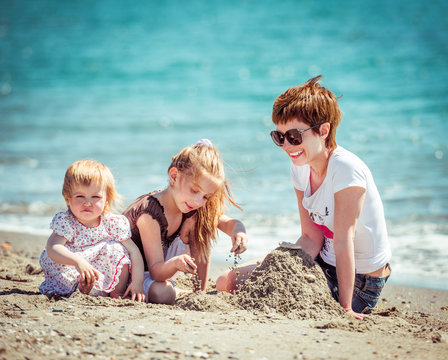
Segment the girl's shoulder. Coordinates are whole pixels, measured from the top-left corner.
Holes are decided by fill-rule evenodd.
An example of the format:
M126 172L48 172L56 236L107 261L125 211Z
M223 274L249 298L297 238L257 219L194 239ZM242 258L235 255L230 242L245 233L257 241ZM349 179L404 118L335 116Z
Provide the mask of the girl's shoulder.
M115 236L121 241L125 241L131 237L130 225L129 221L126 216L119 214L109 213L105 213L102 218L102 224L105 230L110 234Z
M50 225L50 229L51 229L57 234L65 238L69 241L73 238L74 235L77 230L77 226L79 223L69 209L68 211L58 213L54 216Z
M62 211L55 214L52 220L52 223L67 223L73 225L76 220L76 219L69 209L65 211Z
M141 195L136 199L124 210L123 214L129 217L133 218L137 218L143 213L148 212L150 208L158 208L162 207L154 195L160 191L153 191L153 192Z
M148 194L147 200L145 208L143 212L149 215L160 223L165 223L167 222L164 208L157 197L153 196L158 192L156 192Z
M104 225L108 225L113 224L129 226L129 221L125 215L119 214L109 213L105 213L102 217L102 222Z
M107 212L103 215L103 219L106 221L116 221L120 219L126 219L125 215L119 214L108 212Z

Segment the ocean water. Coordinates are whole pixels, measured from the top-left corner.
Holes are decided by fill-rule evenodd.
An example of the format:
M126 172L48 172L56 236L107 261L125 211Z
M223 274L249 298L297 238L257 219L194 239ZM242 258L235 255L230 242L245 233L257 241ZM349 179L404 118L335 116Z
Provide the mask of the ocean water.
M53 1L0 0L0 229L49 235L48 225L54 213L65 208L61 193L65 169L76 159L91 158L104 162L112 169L125 205L141 194L167 186L166 172L171 156L183 147L203 138L211 139L222 153L236 200L244 205L244 212L229 208L229 213L245 221L251 245L242 260L264 255L283 240L295 241L301 232L295 197L289 174L289 160L271 141L269 132L274 128L270 118L273 100L288 88L302 83L318 74L324 75L323 84L339 95L343 118L337 134L337 143L359 155L371 169L383 200L393 253L391 282L448 290L448 39L447 1L434 0L429 7L425 1L347 0L335 1L197 1L179 2L135 0L124 5L122 1L102 0ZM226 261L231 244L226 236L220 236L213 252L213 261Z

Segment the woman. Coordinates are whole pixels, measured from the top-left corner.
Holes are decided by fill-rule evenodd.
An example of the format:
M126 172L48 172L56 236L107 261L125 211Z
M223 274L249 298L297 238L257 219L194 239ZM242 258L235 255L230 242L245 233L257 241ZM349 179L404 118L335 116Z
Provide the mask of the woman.
M302 234L297 242L303 249L313 257L322 268L333 296L348 313L359 319L363 319L376 305L382 289L390 274L389 262L391 254L387 233L382 202L369 169L357 156L337 145L335 141L336 129L341 119L341 112L338 106L336 97L331 91L319 85L320 75L299 86L290 88L274 101L272 118L277 130L270 132L274 143L283 149L291 160L291 175L297 198L301 223ZM218 290L231 292L256 266L256 262L252 261L241 266L238 272L229 270L218 278L217 283Z

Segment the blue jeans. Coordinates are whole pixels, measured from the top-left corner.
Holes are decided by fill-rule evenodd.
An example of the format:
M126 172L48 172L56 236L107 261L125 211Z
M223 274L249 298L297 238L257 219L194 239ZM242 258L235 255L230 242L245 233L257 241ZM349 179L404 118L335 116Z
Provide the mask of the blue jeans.
M369 314L377 304L382 290L390 275L390 274L384 277L376 277L360 274L355 274L354 289L352 301L352 308L355 312L360 313ZM334 299L339 302L338 285L337 275L335 267L324 262L319 254L316 261L322 269L326 277L329 288ZM389 264L385 265L390 268Z

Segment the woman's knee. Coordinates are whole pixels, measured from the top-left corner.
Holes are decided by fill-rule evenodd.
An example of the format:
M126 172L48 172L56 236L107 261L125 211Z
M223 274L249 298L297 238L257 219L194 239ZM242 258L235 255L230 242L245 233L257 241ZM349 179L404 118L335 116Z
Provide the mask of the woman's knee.
M176 292L173 285L168 282L154 282L151 286L148 291L148 302L152 303L161 304L166 304L171 305L174 303L176 296Z

